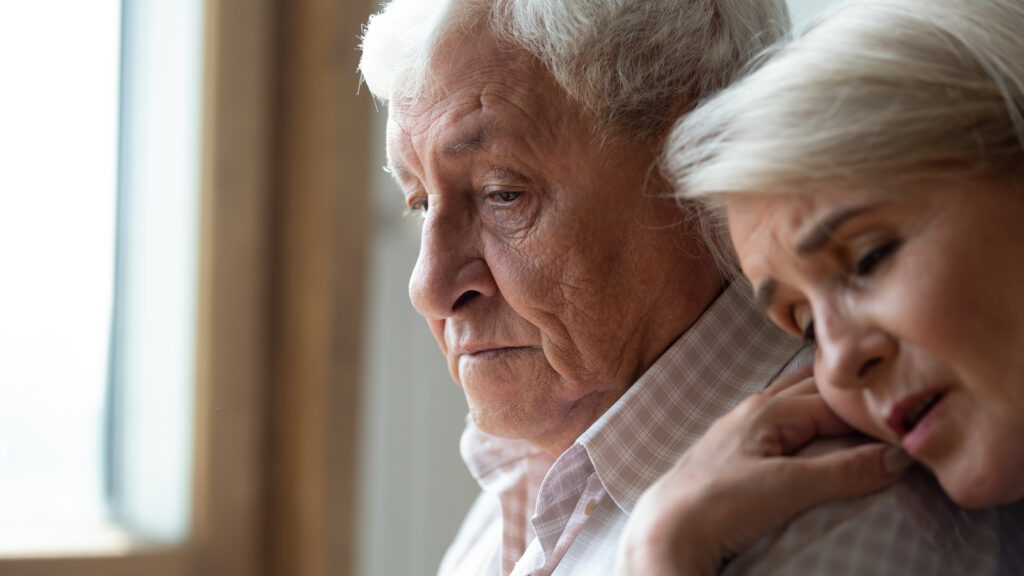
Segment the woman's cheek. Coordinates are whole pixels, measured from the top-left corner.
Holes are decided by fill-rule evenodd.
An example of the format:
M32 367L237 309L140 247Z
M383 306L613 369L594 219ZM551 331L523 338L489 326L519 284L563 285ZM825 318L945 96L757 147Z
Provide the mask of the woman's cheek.
M831 409L842 419L861 432L878 439L895 443L896 441L891 432L884 424L884 415L872 413L871 407L865 391L861 389L849 390L843 390L819 384L819 390L822 396Z

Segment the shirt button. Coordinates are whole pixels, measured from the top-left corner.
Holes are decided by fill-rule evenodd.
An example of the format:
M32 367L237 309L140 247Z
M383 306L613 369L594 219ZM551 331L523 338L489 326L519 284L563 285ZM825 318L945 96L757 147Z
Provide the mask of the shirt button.
M592 499L587 503L585 510L585 516L589 516L592 514L598 503L598 499Z

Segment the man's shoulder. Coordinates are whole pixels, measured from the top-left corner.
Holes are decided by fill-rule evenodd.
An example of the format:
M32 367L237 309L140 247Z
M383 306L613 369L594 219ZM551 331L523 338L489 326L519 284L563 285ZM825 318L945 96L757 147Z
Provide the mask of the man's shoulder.
M729 564L723 573L732 576L740 574L801 574L860 575L997 574L1000 542L1000 524L998 516L991 510L973 511L961 509L948 499L933 478L923 470L915 469L900 481L881 491L867 496L821 505L803 514L778 531L760 541Z

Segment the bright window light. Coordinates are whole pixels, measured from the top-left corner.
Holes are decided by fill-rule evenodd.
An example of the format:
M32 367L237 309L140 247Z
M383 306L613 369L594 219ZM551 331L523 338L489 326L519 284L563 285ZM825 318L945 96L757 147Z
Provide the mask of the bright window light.
M155 543L174 543L186 537L190 521L196 295L198 259L198 199L200 147L202 37L202 0L164 2L126 0L124 12L124 42L118 259L118 275L112 356L111 497L115 518L135 536Z
M202 18L202 1L149 2L141 0L53 0L46 2L0 1L0 228L0 556L77 553L138 543L170 543L188 536L191 472Z
M120 47L120 3L115 0L84 2L0 2L0 69L5 85L0 94L0 284L0 511L0 549L55 527L96 526L106 516L104 461L108 350L114 294L114 274Z

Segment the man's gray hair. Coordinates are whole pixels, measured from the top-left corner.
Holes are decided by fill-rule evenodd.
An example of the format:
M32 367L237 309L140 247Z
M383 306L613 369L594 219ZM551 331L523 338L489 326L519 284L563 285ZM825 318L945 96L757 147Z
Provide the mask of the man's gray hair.
M750 58L789 32L789 13L783 0L394 0L370 20L365 31L360 69L368 87L379 99L414 98L431 87L431 70L435 58L451 40L488 28L494 35L528 51L544 65L567 94L585 111L602 124L618 128L637 138L661 137L677 116L730 83Z

